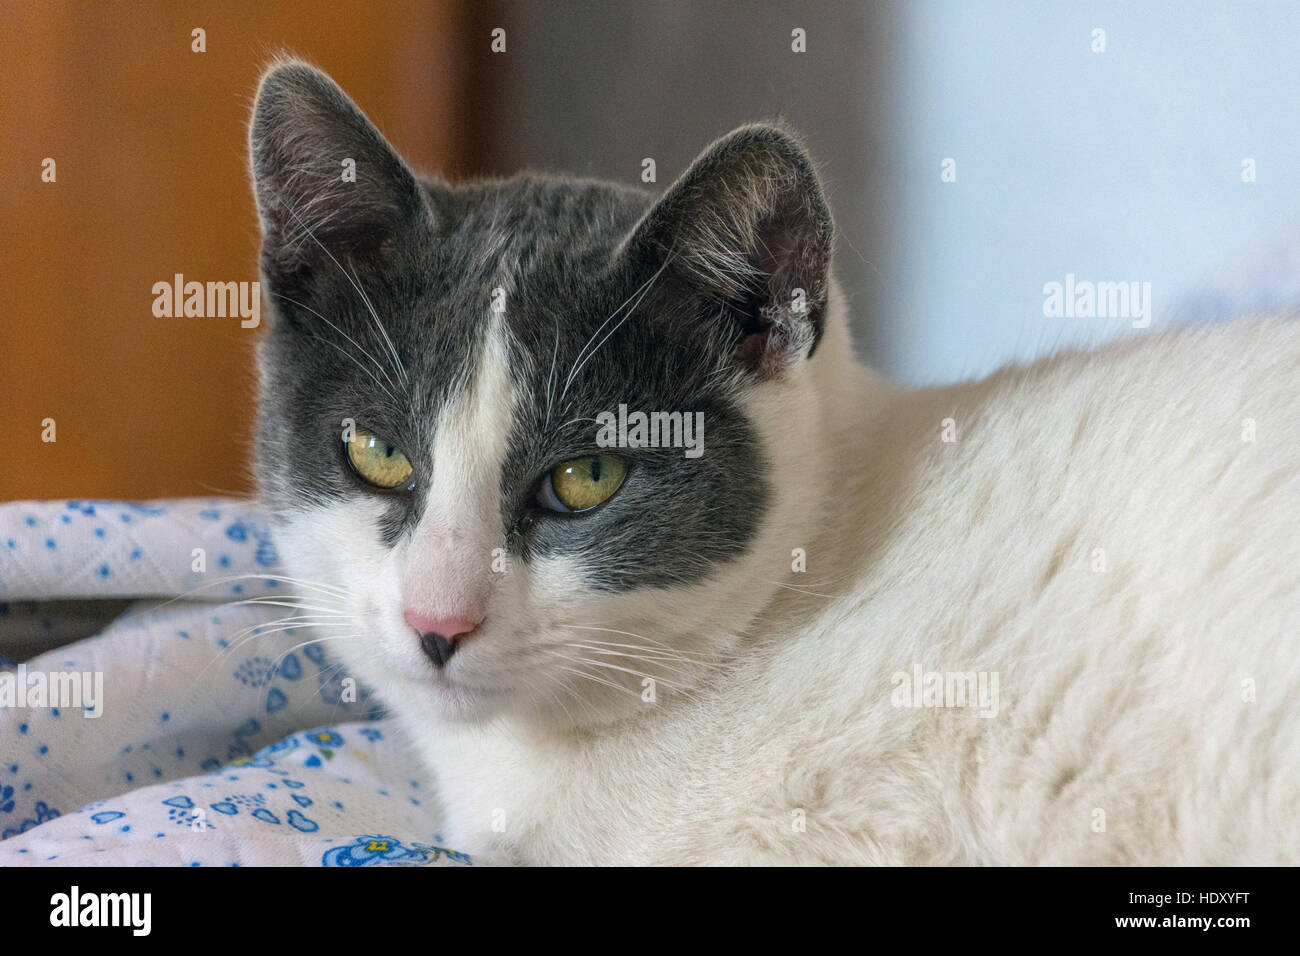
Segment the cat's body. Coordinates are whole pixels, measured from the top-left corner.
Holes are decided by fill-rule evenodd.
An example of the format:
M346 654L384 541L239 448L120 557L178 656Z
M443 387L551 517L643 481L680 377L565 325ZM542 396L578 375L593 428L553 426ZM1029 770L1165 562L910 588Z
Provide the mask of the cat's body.
M784 131L749 127L719 142L660 200L607 184L529 178L462 188L415 180L349 101L320 73L291 63L265 79L251 138L264 230L263 272L279 312L262 347L259 476L286 563L319 607L359 630L334 646L349 670L379 693L433 772L446 813L442 834L456 848L522 862L1257 863L1300 860L1300 396L1300 324L1283 318L1142 334L1091 353L1070 353L954 388L908 391L887 385L853 360L846 313L829 277L830 220L805 153ZM619 464L595 448L592 422L619 405L704 414L707 447L697 460L672 449L618 449L624 483L588 511L562 509L552 488L564 463ZM350 420L408 477L383 491L338 436ZM356 156L361 177L352 192L334 182L337 156ZM948 696L941 707L925 688L935 673Z
M790 530L785 543L808 551L807 585L792 574L748 630L745 651L688 701L670 699L602 732L553 734L516 724L408 730L436 769L456 845L495 848L532 863L630 862L1083 863L1214 864L1300 861L1300 545L1296 536L1300 480L1300 345L1294 320L1276 319L1178 330L1004 371L987 382L915 393L888 390L828 351L810 363L823 411L809 417L827 457L812 470L833 479L820 523ZM981 718L978 708L899 708L892 701L897 674L923 670L999 672L999 713ZM510 808L498 833L483 808ZM1242 441L1245 419L1258 423L1257 442ZM956 442L941 440L946 418L954 419Z

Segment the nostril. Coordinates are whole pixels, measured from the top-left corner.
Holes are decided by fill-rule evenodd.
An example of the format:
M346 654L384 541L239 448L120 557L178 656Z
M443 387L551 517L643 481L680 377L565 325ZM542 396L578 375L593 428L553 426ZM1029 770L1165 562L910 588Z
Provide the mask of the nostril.
M459 645L472 636L481 621L481 614L471 611L473 617L466 613L452 614L425 611L414 606L408 606L403 609L404 620L418 636L424 652L438 669L445 668Z
M424 651L437 668L441 669L446 666L457 648L457 643L454 637L449 638L437 633L429 632L420 635L420 642Z

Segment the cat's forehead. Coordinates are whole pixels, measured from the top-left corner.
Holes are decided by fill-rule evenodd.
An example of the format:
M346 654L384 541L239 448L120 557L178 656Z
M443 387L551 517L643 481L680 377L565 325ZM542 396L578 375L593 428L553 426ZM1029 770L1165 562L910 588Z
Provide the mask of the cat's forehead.
M520 306L612 291L610 269L617 251L651 201L644 192L607 184L532 174L453 189L430 187L429 193L437 239L428 248L430 262L445 278L438 286L448 293L490 295L493 311L518 314Z
M455 238L476 244L480 252L490 252L504 240L531 247L535 253L560 255L599 250L619 241L643 214L653 199L646 191L613 183L527 172L507 179L479 181L452 188L428 184L426 188L441 226Z
M522 382L557 374L551 366L567 361L569 369L603 323L627 305L644 278L620 256L621 248L652 200L640 190L604 183L528 174L507 180L473 184L453 190L430 186L431 214L438 226L435 240L392 263L382 280L399 339L398 347L421 372L422 381L466 384L473 376L489 343L488 329L496 329L496 346L507 349L513 373ZM604 341L601 358L625 351L626 335ZM645 310L631 318L644 321Z

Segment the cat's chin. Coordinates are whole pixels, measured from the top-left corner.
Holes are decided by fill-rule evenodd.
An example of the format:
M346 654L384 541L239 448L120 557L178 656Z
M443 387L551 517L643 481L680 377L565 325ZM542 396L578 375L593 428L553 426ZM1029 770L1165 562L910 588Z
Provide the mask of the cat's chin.
M482 687L451 679L439 674L425 684L425 693L439 719L462 723L479 723L497 716L507 709L513 697L513 691L506 687Z
M439 673L427 679L403 678L398 686L390 686L389 694L409 713L423 711L428 719L463 725L483 724L502 719L541 731L561 733L581 728L590 729L625 719L636 710L619 694L604 697L598 694L585 697L568 708L558 707L550 698L537 699L531 694L510 686L485 686L454 679ZM574 720L579 711L583 720Z
M397 676L390 673L380 684L379 696L390 709L402 710L422 720L431 719L457 723L480 723L493 719L509 709L515 692L509 687L481 686L451 679L442 674Z

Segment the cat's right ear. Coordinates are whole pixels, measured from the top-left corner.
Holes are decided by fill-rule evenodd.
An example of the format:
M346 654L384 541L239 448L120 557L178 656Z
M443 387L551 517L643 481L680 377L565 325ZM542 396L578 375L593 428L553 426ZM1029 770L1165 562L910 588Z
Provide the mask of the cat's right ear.
M431 222L429 205L414 175L370 120L324 72L302 61L286 60L275 65L263 75L254 105L249 137L250 165L263 234L262 267L269 280L288 284L308 277L315 267L332 268L329 261L354 261L382 252L385 246L419 224Z

